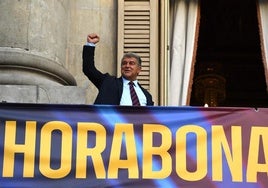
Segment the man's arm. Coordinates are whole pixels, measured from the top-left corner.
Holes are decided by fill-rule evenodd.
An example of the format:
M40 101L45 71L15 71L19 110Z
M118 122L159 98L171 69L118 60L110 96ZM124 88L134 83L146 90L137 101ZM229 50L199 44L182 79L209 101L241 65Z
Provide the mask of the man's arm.
M99 42L99 36L96 34L89 34L87 37L87 43L89 43L92 45L85 45L83 48L83 56L82 54L83 62L83 71L84 73L93 84L98 88L100 88L100 87L105 76L106 75L100 72L100 71L96 69L95 64L94 58L95 50L95 44Z

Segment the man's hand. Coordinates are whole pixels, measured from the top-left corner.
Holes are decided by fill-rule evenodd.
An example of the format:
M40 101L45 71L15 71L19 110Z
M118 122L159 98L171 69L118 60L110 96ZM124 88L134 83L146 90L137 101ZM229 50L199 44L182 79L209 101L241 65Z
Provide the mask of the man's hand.
M96 44L97 43L98 43L100 39L98 35L94 33L90 33L92 34L88 34L87 38L87 42Z

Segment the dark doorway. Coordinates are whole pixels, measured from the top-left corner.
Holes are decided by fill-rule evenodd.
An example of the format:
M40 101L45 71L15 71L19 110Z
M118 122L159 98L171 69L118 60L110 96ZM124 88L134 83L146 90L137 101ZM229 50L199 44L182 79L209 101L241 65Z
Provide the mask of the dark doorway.
M253 0L201 0L201 16L198 43L194 77L190 105L195 106L204 106L203 99L205 95L203 90L205 86L202 79L207 78L202 76L207 74L212 77L212 81L207 80L208 83L215 83L211 91L218 92L223 91L213 96L213 92L205 96L216 97L217 102L215 106L252 107L268 107L268 96L266 91L266 87L263 63L262 61L260 41L257 14L256 2ZM216 78L213 81L213 75Z

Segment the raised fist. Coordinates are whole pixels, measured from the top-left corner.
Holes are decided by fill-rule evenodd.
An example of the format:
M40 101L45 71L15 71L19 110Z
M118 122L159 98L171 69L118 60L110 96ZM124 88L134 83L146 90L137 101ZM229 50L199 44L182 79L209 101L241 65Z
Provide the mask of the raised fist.
M87 38L87 42L96 44L97 43L98 43L100 39L98 35L94 33L90 33L92 34L88 34Z

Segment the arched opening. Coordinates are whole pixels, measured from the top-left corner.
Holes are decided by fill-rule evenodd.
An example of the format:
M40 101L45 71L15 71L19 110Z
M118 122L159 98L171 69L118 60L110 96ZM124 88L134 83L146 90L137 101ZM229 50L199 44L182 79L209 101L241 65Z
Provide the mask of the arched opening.
M268 96L266 90L266 86L264 70L261 53L260 39L258 25L256 2L251 0L201 0L201 16L197 52L193 84L192 89L190 105L195 106L201 106L209 102L211 106L224 106L257 107L268 107Z

